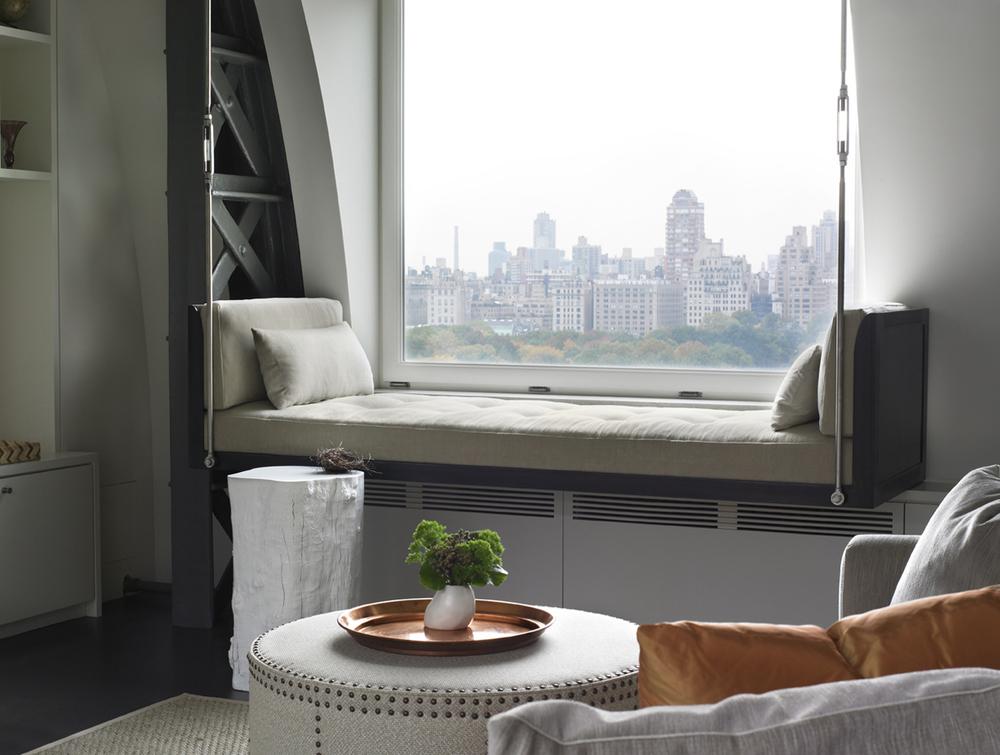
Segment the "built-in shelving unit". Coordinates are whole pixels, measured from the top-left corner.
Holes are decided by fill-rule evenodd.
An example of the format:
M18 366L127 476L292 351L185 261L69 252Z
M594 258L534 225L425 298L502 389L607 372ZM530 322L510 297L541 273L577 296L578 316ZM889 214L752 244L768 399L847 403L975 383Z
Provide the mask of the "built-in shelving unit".
M58 266L56 122L56 0L34 0L27 16L15 26L0 25L0 119L27 121L16 142L14 167L4 167L0 148L0 358L4 366L0 373L0 438L39 441L45 455L56 451L58 322Z
M51 172L47 171L25 170L0 168L0 181L49 181L52 176Z
M42 33L21 28L0 24L0 50L15 48L32 45L51 45L51 35L47 33Z

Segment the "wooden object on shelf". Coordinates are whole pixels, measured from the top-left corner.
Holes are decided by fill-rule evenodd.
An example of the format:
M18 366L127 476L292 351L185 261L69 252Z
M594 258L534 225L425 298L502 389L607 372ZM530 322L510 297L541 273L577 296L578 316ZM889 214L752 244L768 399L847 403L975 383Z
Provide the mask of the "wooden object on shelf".
M12 441L0 440L0 465L32 461L39 459L41 454L40 444L36 442L24 441Z

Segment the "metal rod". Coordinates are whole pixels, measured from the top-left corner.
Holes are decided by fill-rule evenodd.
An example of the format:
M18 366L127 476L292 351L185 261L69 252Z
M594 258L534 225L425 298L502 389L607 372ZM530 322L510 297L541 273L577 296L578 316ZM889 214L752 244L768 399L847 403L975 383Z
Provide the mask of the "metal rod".
M215 467L214 448L214 309L213 276L214 257L213 248L213 205L214 143L212 101L212 49L211 22L212 0L205 0L205 38L204 101L205 107L203 125L205 176L204 219L204 234L205 258L204 263L207 313L204 321L204 382L206 413L206 454L203 465L208 469Z
M835 487L830 499L834 506L842 506L846 499L843 489L843 390L845 275L846 224L845 219L846 197L846 168L849 151L849 98L847 84L847 0L841 0L841 57L840 62L841 82L837 103L837 151L839 163L838 247L837 307L835 321L836 344L835 351Z

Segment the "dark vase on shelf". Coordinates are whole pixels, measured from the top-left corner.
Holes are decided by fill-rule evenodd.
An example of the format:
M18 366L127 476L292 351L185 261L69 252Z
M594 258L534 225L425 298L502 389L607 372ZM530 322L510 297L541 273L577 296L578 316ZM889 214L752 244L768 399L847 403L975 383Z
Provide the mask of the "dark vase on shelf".
M27 12L32 0L0 0L0 23L10 25L22 19Z
M5 168L13 168L15 159L14 149L17 138L21 130L28 122L15 120L2 120L0 123L0 137L2 137L3 151L3 163Z

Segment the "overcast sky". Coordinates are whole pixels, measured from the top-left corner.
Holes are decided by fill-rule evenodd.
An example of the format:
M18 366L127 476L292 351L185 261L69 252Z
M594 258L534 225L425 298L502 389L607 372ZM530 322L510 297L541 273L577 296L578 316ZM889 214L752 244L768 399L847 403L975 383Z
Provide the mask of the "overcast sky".
M546 210L557 222L557 245L568 252L581 234L615 256L625 246L641 257L664 245L665 209L676 189L691 188L705 205L707 236L725 239L726 254L746 254L755 265L776 252L793 225L811 225L836 204L835 105L839 79L839 4L838 0L411 0L405 4L405 158L406 256L409 266L444 256L451 265L453 225L460 226L461 267L484 274L492 241L506 241L509 250L531 245L532 218Z

